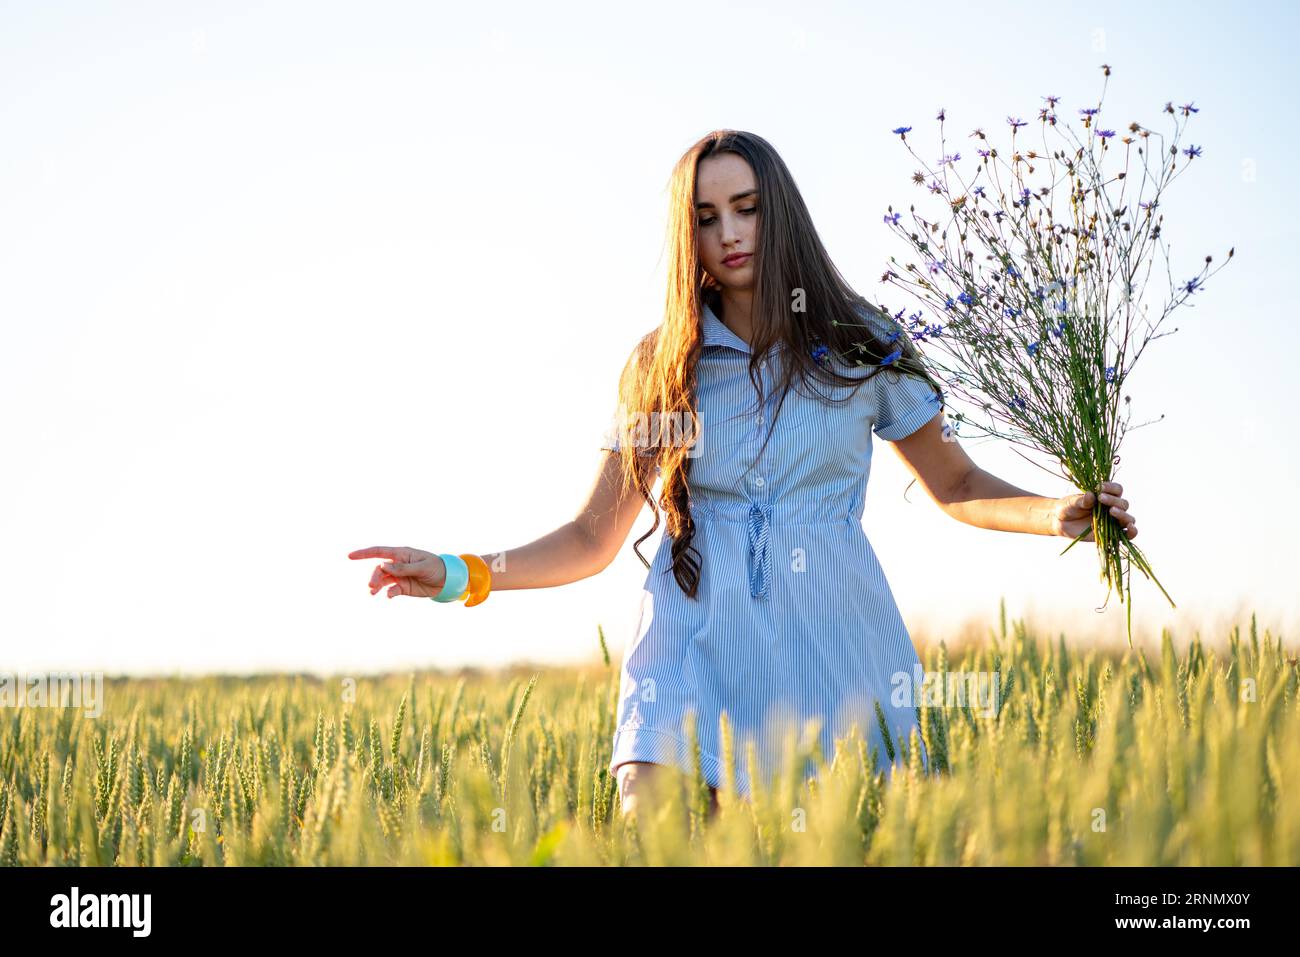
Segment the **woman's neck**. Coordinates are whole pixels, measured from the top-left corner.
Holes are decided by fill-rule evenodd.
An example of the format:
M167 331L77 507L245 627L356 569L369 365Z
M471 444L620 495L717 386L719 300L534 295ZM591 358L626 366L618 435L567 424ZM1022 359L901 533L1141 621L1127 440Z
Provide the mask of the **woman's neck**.
M752 293L748 290L725 292L721 294L721 311L718 317L733 333L746 342L752 344Z

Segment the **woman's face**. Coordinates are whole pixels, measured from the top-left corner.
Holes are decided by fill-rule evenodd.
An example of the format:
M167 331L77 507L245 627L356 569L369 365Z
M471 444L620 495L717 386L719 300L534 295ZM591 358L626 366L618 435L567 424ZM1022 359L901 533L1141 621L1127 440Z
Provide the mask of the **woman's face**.
M696 185L697 253L704 270L726 289L751 289L753 284L757 237L758 195L753 170L743 158L733 153L721 153L703 159L698 165ZM745 258L732 259L745 253Z

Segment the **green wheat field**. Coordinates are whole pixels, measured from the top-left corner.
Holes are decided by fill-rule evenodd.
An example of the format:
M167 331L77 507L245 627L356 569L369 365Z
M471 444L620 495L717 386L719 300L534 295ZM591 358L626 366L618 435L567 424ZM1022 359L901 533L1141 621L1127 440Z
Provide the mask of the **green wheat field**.
M91 719L79 708L27 707L0 710L0 864L23 866L416 865L1300 865L1300 709L1296 658L1252 618L1246 635L1238 625L1211 650L1198 637L1180 657L1166 631L1158 655L1073 649L1065 638L1041 640L1019 622L1008 629L1004 608L1000 622L950 656L945 643L920 648L925 669L996 673L1002 690L996 709L957 705L920 708L930 768L922 768L915 742L897 742L899 762L892 775L856 732L841 739L833 756L788 737L789 768L817 761L816 778L796 771L765 781L750 802L724 786L716 814L698 774L679 776L676 800L625 823L608 768L619 670L598 633L604 661L594 667L454 675L423 673L351 680L296 677L105 680L103 714ZM752 752L737 753L723 720L725 763L753 760Z

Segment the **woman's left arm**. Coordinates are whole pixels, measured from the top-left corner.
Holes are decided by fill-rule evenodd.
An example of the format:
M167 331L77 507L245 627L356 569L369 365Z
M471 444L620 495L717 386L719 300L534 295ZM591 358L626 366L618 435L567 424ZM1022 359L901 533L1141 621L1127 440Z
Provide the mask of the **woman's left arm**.
M1094 502L1092 493L1076 493L1058 498L1039 496L1019 488L978 467L962 448L954 435L944 436L942 415L938 415L911 434L893 443L897 453L939 507L951 517L966 524L985 529L1074 538L1087 529L1082 541L1093 541L1091 514ZM1102 485L1100 500L1125 529L1128 539L1136 538L1137 528L1119 482L1109 482Z

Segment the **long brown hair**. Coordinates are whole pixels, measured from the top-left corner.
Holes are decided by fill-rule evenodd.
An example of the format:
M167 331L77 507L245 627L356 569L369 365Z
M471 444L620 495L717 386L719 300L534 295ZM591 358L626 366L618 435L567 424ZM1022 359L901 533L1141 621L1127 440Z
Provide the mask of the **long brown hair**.
M702 351L701 315L704 302L721 319L721 287L704 271L697 254L696 176L701 159L730 151L747 161L754 173L758 192L758 226L751 322L754 337L748 369L758 403L763 401L757 363L779 341L785 358L777 415L796 376L802 388L812 379L857 387L885 369L876 368L867 376L843 374L832 367L838 363L815 358L813 350L857 365L877 366L897 349L902 353L887 366L927 380L943 404L942 388L926 370L909 335L889 315L857 294L836 269L820 240L793 177L773 147L761 137L744 131L717 130L700 139L676 162L670 182L667 295L662 323L640 340L623 369L618 388L623 488L635 488L654 511L654 524L633 546L644 566L651 567L638 548L660 526L659 512L651 495L656 464L663 482L659 504L665 512L675 580L691 599L697 596L701 557L691 543L696 531L689 508L689 466L694 439L683 443L681 436L699 436L699 421L695 397L696 366ZM865 310L884 322L878 329L862 321Z

